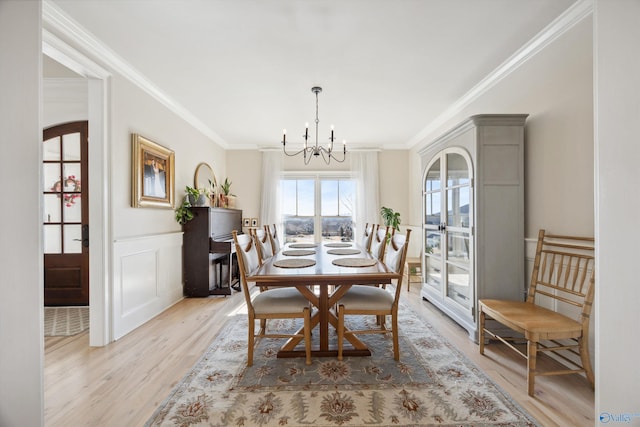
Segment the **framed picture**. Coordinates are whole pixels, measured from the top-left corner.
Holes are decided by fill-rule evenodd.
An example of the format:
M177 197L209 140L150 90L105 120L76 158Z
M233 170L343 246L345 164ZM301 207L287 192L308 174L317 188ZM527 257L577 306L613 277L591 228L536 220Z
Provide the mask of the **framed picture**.
M257 227L258 225L258 219L256 218L251 218L251 226L253 227Z
M243 227L248 227L250 226L250 222L251 222L250 218L244 218L243 221Z
M132 191L132 207L146 207L174 209L174 152L160 145L137 134L132 134Z

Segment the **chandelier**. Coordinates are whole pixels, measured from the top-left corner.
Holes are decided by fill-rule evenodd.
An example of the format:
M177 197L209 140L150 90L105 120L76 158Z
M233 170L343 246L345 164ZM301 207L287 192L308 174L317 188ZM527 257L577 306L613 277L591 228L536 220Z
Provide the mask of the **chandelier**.
M329 140L329 143L326 148L318 144L318 127L319 123L318 114L318 94L322 92L322 88L316 86L310 90L315 94L316 98L315 136L315 145L308 145L309 133L309 125L307 122L304 137L304 148L294 153L288 153L286 150L286 129L283 130L283 138L282 142L284 154L291 157L293 157L303 153L304 162L306 166L313 156L317 157L321 156L325 163L329 164L332 159L340 163L344 162L346 155L346 141L343 140L342 153L341 159L337 158L334 153L334 129L332 124Z

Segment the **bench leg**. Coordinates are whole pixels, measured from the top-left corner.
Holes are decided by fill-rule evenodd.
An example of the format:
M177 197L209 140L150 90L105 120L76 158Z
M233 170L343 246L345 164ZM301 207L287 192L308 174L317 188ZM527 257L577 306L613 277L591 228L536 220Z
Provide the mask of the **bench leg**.
M527 378L528 396L534 396L535 376L537 352L537 342L529 340L527 344Z
M485 318L485 314L482 310L482 307L480 307L479 314L479 334L478 338L479 342L479 351L481 355L484 355L484 340Z
M578 339L579 347L579 351L583 367L587 378L590 383L592 388L595 386L594 375L591 364L591 360L589 355L588 346L588 339L585 337Z

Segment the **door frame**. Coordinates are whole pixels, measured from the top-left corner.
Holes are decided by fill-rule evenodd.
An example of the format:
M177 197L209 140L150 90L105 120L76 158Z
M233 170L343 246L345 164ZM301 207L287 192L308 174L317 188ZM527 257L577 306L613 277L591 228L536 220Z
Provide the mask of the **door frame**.
M91 248L89 260L89 293L90 317L89 346L104 346L113 340L112 315L111 257L110 200L110 143L108 130L109 116L108 109L111 73L43 28L42 33L42 53L87 79L88 83L88 117L90 138L88 160L90 165L89 172L89 222L91 241Z

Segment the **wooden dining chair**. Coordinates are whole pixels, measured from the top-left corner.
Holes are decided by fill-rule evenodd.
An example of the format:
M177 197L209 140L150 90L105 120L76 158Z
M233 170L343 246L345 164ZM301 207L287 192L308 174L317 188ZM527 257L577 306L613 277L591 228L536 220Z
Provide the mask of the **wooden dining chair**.
M257 294L252 298L246 278L252 272L260 266L260 262L255 240L250 235L244 234L238 235L234 229L233 235L241 278L241 284L247 305L248 317L248 347L247 366L252 366L254 349L257 339L266 338L287 338L300 337L304 339L307 366L311 364L311 311L309 302L296 288L278 288L266 290ZM288 319L291 318L303 318L303 334L267 333L266 320L271 319ZM255 331L255 320L260 320L260 329L256 335Z
M385 289L373 286L359 285L352 286L341 298L338 302L338 360L342 360L344 335L383 333L382 334L392 333L393 339L394 360L399 360L398 318L398 310L402 284L405 261L411 230L407 229L406 235L394 234L390 240L384 261L385 265L391 270L399 274L395 291L391 293ZM374 315L382 320L374 328L361 330L345 330L345 317L350 315ZM391 315L391 329L387 329L386 318Z
M374 234L376 229L377 225L373 224L369 225L369 223L366 223L364 230L363 236L361 242L361 246L368 252L370 251L373 234Z
M370 246L369 253L374 257L382 261L385 253L387 241L387 236L390 231L390 227L376 226L376 230L372 235L372 240Z
M593 388L594 378L588 346L590 317L594 295L595 271L594 238L586 237L551 235L540 229L527 301L516 301L493 299L479 299L479 352L484 355L486 337L494 338L502 342L527 360L527 386L529 395L534 396L535 376L584 373ZM540 372L536 365L538 352L551 352L568 365L566 369ZM527 340L527 353L515 346L514 342ZM509 330L517 332L523 336L507 336ZM490 319L498 322L489 326ZM500 324L508 327L500 329Z
M280 250L281 249L281 245L277 229L276 224L272 224L274 225L265 225L265 229L267 232L271 241L272 251L273 254L277 254Z
M271 242L268 234L266 230L262 228L250 228L250 235L255 239L258 253L262 262L273 256L273 251Z
M371 255L381 261L385 261L384 260L385 253L388 241L388 236L390 232L392 236L395 232L395 229L386 226L375 225L369 252ZM385 284L377 285L383 288L387 288Z

